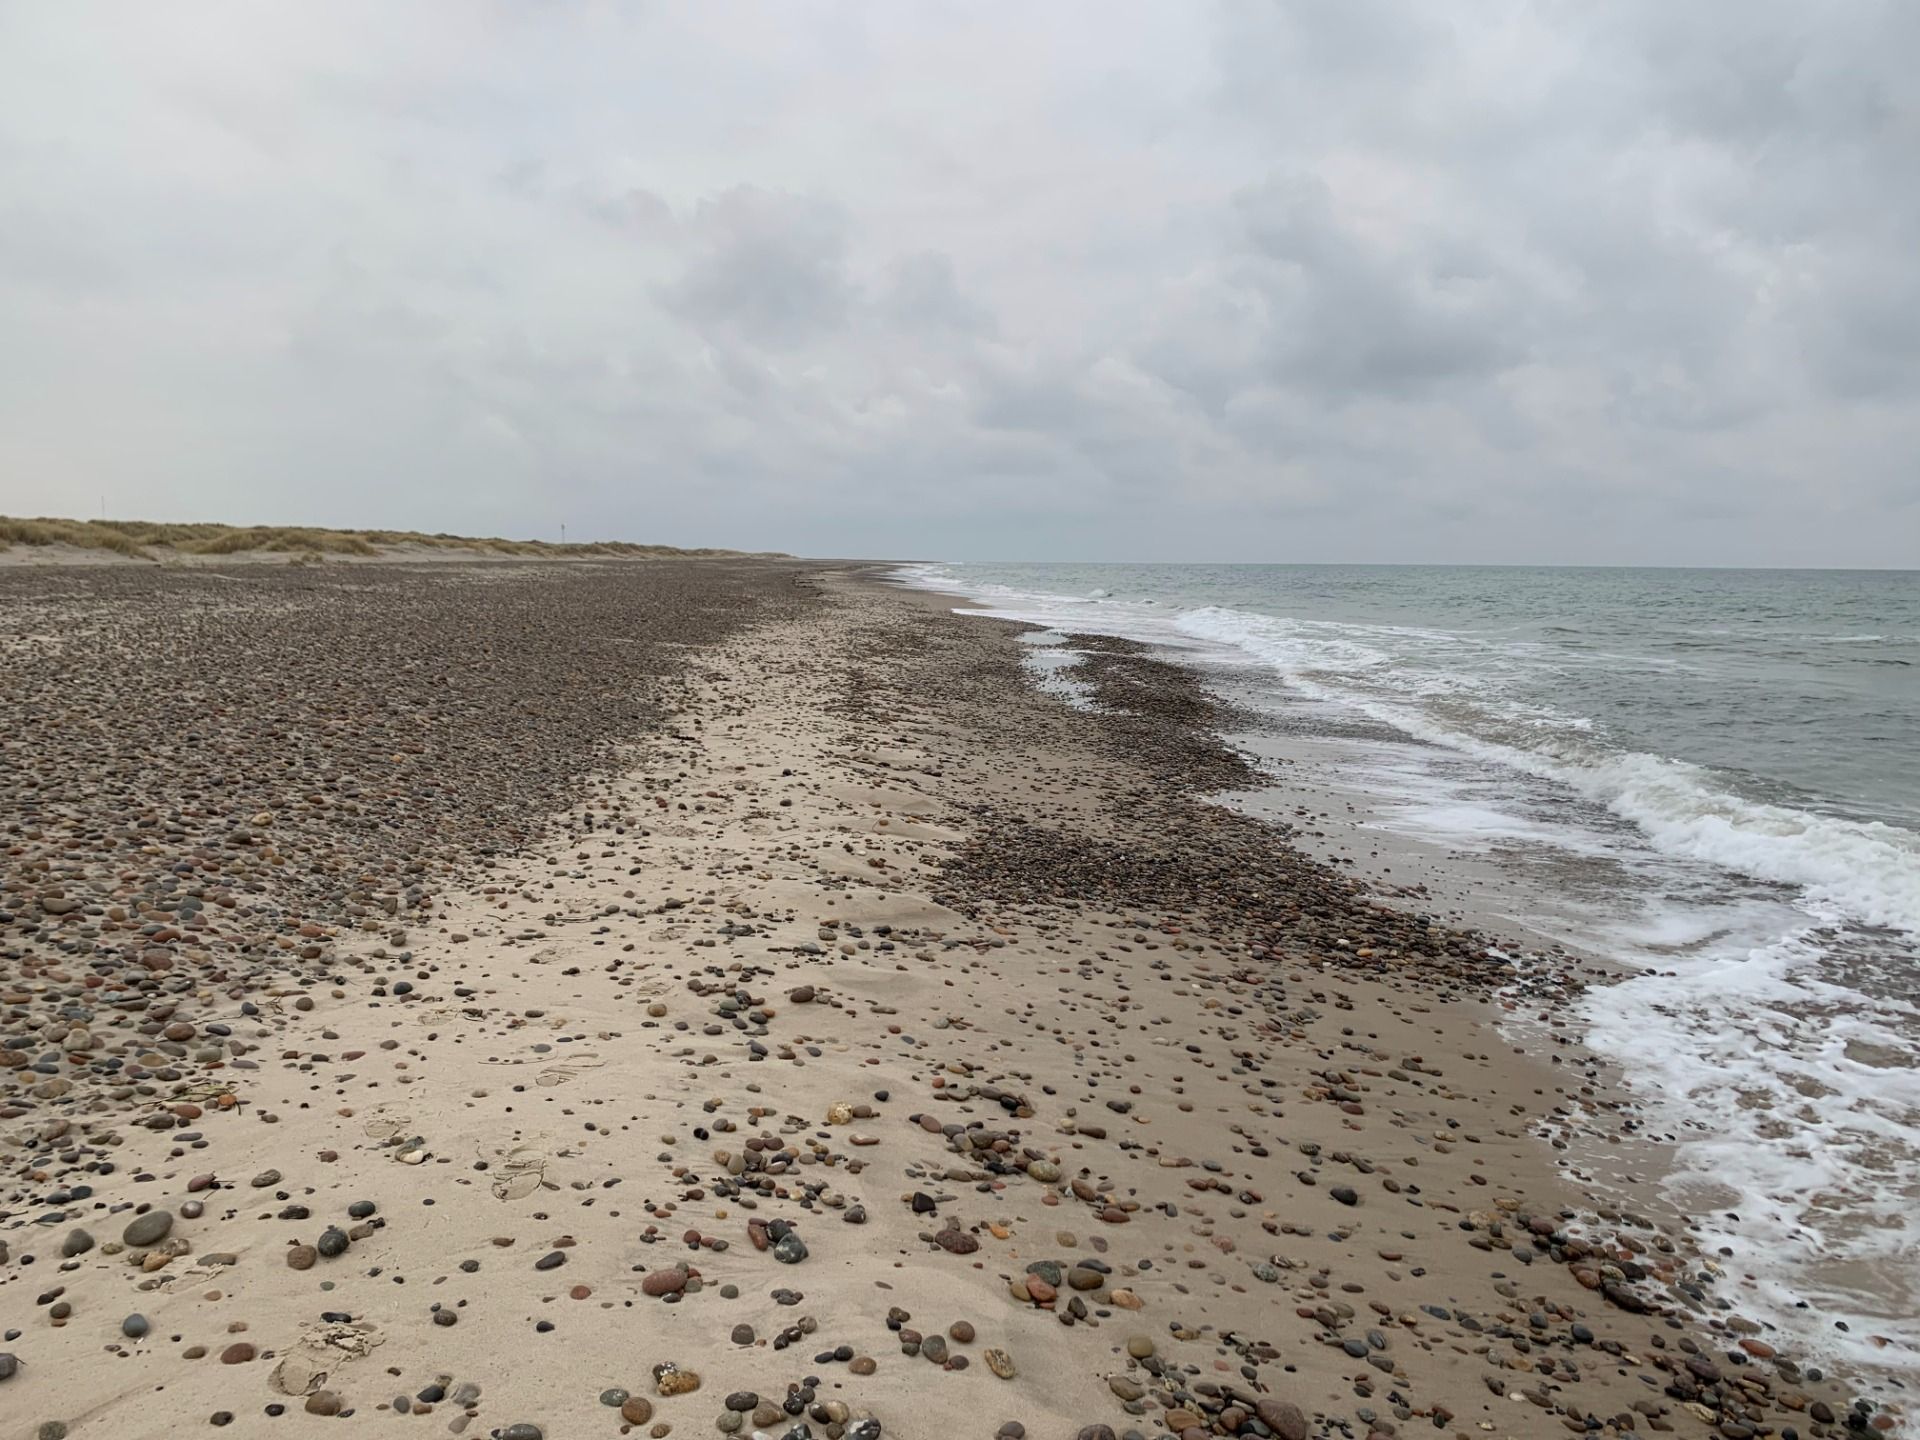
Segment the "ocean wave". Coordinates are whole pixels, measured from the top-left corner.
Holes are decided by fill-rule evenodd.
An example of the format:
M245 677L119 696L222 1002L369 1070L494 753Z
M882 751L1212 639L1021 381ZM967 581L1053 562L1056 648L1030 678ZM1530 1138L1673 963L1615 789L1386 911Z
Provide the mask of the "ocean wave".
M1613 747L1596 736L1587 717L1523 714L1513 705L1474 713L1455 708L1442 718L1419 700L1434 691L1429 676L1407 676L1387 652L1334 632L1355 627L1322 626L1205 606L1180 615L1175 626L1192 636L1234 646L1322 698L1341 701L1416 737L1569 786L1637 826L1663 853L1719 865L1757 879L1802 887L1816 912L1920 933L1920 836L1880 822L1850 820L1745 798L1731 791L1712 771L1683 760ZM1384 672L1402 696L1366 682Z
M1537 682L1546 671L1525 646L1493 646L1475 637L1421 627L1299 620L1215 605L1174 611L1142 602L1029 592L960 577L949 567L915 567L909 583L965 590L1009 618L1185 646L1204 645L1221 657L1274 671L1303 693L1356 710L1413 737L1566 786L1635 826L1658 853L1722 867L1754 879L1798 888L1809 914L1920 933L1920 834L1877 821L1849 819L1739 794L1726 775L1690 761L1614 745L1591 718L1520 699L1509 687L1516 674Z
M1673 1197L1699 1219L1698 1239L1708 1248L1724 1246L1764 1304L1819 1352L1869 1367L1887 1363L1866 1325L1859 1334L1838 1331L1812 1318L1821 1312L1850 1310L1888 1322L1909 1313L1920 1287L1913 1261L1920 1072L1858 1059L1913 1031L1912 1006L1884 996L1873 1000L1819 978L1833 937L1808 927L1732 955L1717 946L1591 995L1581 1007L1589 1045L1622 1063L1654 1126L1684 1137L1665 1183Z

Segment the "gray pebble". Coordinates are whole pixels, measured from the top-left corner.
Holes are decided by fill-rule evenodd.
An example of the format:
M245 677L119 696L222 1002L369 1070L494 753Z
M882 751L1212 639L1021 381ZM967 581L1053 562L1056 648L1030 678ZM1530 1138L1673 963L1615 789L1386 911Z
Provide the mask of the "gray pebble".
M137 1217L129 1223L123 1232L123 1241L128 1247L141 1248L149 1247L157 1243L169 1233L174 1219L172 1213L164 1210L153 1210Z

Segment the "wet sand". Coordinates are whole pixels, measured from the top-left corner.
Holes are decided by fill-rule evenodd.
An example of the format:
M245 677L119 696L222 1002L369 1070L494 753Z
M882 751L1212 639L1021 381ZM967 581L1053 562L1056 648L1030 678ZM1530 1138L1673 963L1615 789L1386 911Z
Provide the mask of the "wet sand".
M742 561L278 570L20 569L0 576L0 654L9 670L0 770L0 1335L0 1436L325 1433L342 1419L440 1435L1107 1436L1827 1435L1893 1427L1887 1381L1856 1412L1854 1387L1800 1368L1734 1307L1681 1228L1588 1202L1557 1147L1634 1147L1631 1115L1554 1014L1587 979L1576 962L1517 975L1477 934L1448 928L1283 844L1270 827L1199 798L1252 780L1225 715L1190 674L1105 641L1078 674L1101 708L1079 711L1027 683L1012 625L950 616L948 600L887 589L849 567Z

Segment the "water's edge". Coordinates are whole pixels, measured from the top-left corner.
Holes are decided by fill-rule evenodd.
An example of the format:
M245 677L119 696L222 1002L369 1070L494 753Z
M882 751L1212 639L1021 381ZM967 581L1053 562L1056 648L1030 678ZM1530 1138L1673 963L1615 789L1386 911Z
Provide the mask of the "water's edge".
M1407 724L1407 714L1358 702L1261 654L1260 617L1204 606L1150 616L1088 596L1028 595L970 584L943 567L903 567L898 582L953 595L988 613L1047 627L1030 648L1035 679L1078 700L1063 677L1068 633L1120 634L1162 647L1168 658L1196 667L1225 698L1266 716L1265 733L1242 738L1276 776L1272 791L1223 801L1294 828L1303 796L1322 801L1299 843L1386 888L1419 884L1467 921L1617 962L1629 978L1592 996L1580 1015L1590 1047L1615 1063L1674 1165L1658 1182L1749 1305L1833 1362L1884 1371L1892 1353L1920 1354L1909 1319L1920 1307L1920 1277L1909 1227L1920 1210L1920 1158L1913 1153L1912 1117L1920 1116L1905 1000L1895 984L1863 1011L1868 968L1893 964L1904 945L1901 852L1890 853L1892 910L1872 908L1887 897L1848 892L1864 868L1857 852L1826 871L1785 873L1761 851L1738 872L1721 856L1688 854L1684 836L1667 854L1641 838L1658 820L1628 813L1549 767ZM1570 790L1596 835L1572 844L1558 810ZM1845 821L1854 839L1878 842L1872 825Z

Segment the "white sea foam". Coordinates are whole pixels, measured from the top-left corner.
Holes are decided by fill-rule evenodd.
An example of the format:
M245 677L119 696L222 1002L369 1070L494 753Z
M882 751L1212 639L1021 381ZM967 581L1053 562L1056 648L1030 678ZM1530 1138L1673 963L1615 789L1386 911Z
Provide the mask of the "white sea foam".
M1872 1054L1914 1017L1896 1001L1864 1006L1861 994L1817 979L1823 945L1812 930L1800 930L1747 950L1711 947L1665 969L1592 994L1582 1008L1590 1045L1622 1062L1655 1127L1677 1136L1669 1193L1700 1220L1699 1238L1709 1249L1727 1248L1729 1274L1744 1277L1747 1299L1819 1352L1871 1368L1890 1363L1873 1334L1885 1334L1912 1362L1920 1337L1905 1323L1920 1302L1920 1276L1915 1273L1915 1123L1920 1120L1920 1073L1857 1059L1856 1044ZM1821 1318L1836 1313L1867 1317L1842 1333Z
M1437 719L1431 709L1412 702L1442 691L1425 675L1408 678L1394 668L1391 655L1365 642L1364 627L1313 624L1211 607L1184 612L1174 623L1187 635L1232 645L1322 698L1337 699L1414 736L1569 785L1637 826L1664 853L1723 866L1758 879L1805 887L1809 902L1840 917L1920 933L1920 846L1913 834L1878 822L1850 820L1751 800L1732 793L1703 768L1679 759L1616 749L1589 738L1592 724L1583 717L1535 715L1535 743L1523 744L1499 723L1517 718L1510 707ZM1462 690L1485 689L1485 679L1461 683ZM1367 682L1385 674L1385 686ZM1435 639L1456 646L1453 636Z
M1596 735L1592 720L1502 695L1501 656L1449 632L1400 626L1367 626L1287 619L1216 606L1149 615L1146 604L1024 592L998 585L970 585L947 566L913 567L912 582L936 589L963 586L1010 618L1086 631L1224 648L1243 663L1267 666L1310 695L1344 704L1415 737L1568 786L1634 824L1662 853L1717 865L1759 879L1803 888L1816 914L1920 933L1920 838L1896 827L1769 803L1735 793L1710 770L1680 759L1614 747ZM1401 657L1414 646L1428 658L1416 668ZM1462 699L1477 701L1473 706L1422 703Z

